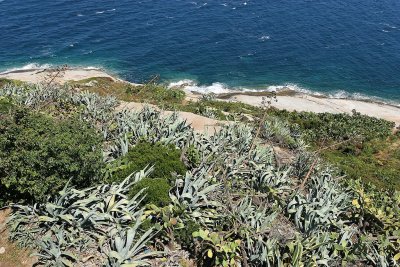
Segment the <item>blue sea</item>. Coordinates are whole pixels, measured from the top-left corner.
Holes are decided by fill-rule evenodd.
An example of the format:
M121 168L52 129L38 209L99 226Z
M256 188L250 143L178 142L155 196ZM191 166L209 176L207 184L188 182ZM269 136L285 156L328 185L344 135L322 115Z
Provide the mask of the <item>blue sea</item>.
M160 75L161 81L168 83L190 82L193 88L205 91L222 91L228 88L235 90L259 90L289 87L295 90L318 93L333 97L374 98L400 103L400 0L205 0L201 1L185 0L147 0L139 1L117 0L52 0L0 0L0 73L9 70L33 68L43 66L65 64L77 66L102 68L122 78L135 82L142 82L155 75Z

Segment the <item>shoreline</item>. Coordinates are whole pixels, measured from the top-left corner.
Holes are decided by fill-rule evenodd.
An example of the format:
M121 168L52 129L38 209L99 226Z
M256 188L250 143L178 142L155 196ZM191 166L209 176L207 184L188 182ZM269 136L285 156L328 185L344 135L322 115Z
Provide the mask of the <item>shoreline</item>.
M114 81L127 82L125 83L135 84L121 79L115 76L110 74L105 70L99 68L91 67L73 67L67 66L61 75L57 76L54 81L60 84L64 84L70 81L77 81L92 78L103 77L112 79ZM56 71L56 69L50 67L48 68L39 68L23 69L18 69L2 72L0 74L0 78L21 81L31 83L38 83L42 82L46 79L46 75Z
M273 101L271 106L280 109L285 109L289 111L304 111L320 113L324 112L333 113L346 113L351 114L353 109L362 114L374 117L385 119L396 123L396 127L400 126L400 106L379 101L369 100L361 100L346 98L332 98L322 95L309 94L292 90L288 87L282 87L282 89L276 92L278 102ZM56 82L63 84L69 81L77 81L90 78L103 77L109 78L115 81L138 85L111 75L104 70L94 68L72 67L67 67L62 76L56 78ZM263 96L271 95L273 92L265 91L240 91L236 92L231 90L227 92L216 94L216 99L223 101L236 101L255 106L261 106ZM38 83L43 81L48 73L53 69L35 68L36 69L26 69L16 70L0 73L0 78L22 81L32 83ZM181 89L188 93L188 99L194 100L202 95L202 93L190 89L189 85L187 89L184 84L175 87Z

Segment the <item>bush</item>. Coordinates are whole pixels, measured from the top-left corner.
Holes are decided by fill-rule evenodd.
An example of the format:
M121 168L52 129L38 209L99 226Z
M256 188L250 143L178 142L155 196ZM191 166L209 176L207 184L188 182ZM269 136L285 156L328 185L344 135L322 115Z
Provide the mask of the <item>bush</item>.
M375 138L385 138L390 135L395 123L380 119L363 115L362 115L354 110L352 115L342 113L338 114L326 113L298 112L291 112L284 110L271 109L269 113L277 117L287 120L288 122L302 130L303 136L310 143L320 145L328 145L332 143L339 142L351 139L356 139L356 142L371 140Z
M39 113L30 112L25 109L19 109L6 112L0 111L0 195L2 199L10 201L29 200L42 201L57 192L71 179L71 184L80 188L90 186L97 179L103 163L101 145L101 139L94 130L78 120L57 120Z
M172 173L180 174L181 175L185 174L187 169L180 159L182 152L173 145L164 145L160 143L153 144L146 142L140 142L130 150L117 164L123 165L112 173L112 182L121 181L134 172L140 171L149 165L154 165L154 171L149 176L149 178L162 178L168 180L170 183L174 181Z
M193 220L188 219L184 224L184 228L175 228L174 230L174 234L177 241L182 247L188 250L192 250L194 246L194 242L193 233L199 230L200 229L200 225L196 222Z
M130 95L136 98L135 100L140 100L140 101L153 103L158 105L163 104L180 104L184 100L185 96L185 92L179 89L170 89L162 85L158 84L147 84L145 85L131 86L126 89L126 94Z
M24 86L25 84L25 83L21 81L8 79L4 78L0 78L0 88L4 87L6 85L10 84L20 86Z
M167 180L160 178L144 178L134 185L129 192L129 197L131 198L135 196L141 189L147 188L144 193L146 195L143 201L144 204L153 204L157 206L161 207L165 206L169 204L171 199L170 200L169 194L170 186Z
M0 97L0 114L6 114L11 110L12 106L12 105L8 100L4 99L1 99Z

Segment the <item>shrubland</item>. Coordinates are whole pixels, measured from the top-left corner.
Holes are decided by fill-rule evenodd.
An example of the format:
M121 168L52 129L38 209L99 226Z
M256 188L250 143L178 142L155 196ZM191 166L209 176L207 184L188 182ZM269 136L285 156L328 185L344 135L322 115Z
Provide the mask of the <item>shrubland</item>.
M47 116L76 119L77 123L90 125L94 136L99 135L105 167L96 168L104 176L91 187L83 188L73 184L74 177L57 193L51 193L46 200L38 199L35 204L11 204L12 214L8 222L11 239L38 252L38 264L50 266L143 266L147 265L186 266L397 266L399 261L400 233L400 196L397 190L377 187L354 177L346 178L340 164L331 165L322 151L338 151L339 145L375 142L397 137L390 134L390 123L357 114L341 115L282 113L272 110L255 109L247 114L243 111L248 108L240 104L218 104L216 100L205 99L200 103L238 120L223 127L212 136L197 133L175 113L162 117L160 111L147 107L140 111L114 110L118 103L117 98L58 86L42 86L24 87L9 85L0 90L3 103ZM291 160L281 161L276 147L285 148L291 156ZM242 123L240 114L250 115L255 122ZM387 153L398 153L386 148ZM371 129L363 129L362 123ZM157 170L157 165L166 166Z
M117 160L112 162L108 168L109 182L119 181L119 182L123 180L133 172L137 172L149 166L155 166L149 178L161 178L169 182L174 182L174 177L185 174L187 168L181 160L181 151L174 146L173 144L165 145L159 142L154 144L144 141L140 141L128 151L126 155Z
M356 180L361 179L368 183L372 183L379 188L400 190L400 181L399 177L400 169L399 147L400 143L400 137L398 133L393 133L394 127L394 123L360 114L354 110L352 115L344 114L340 114L301 112L293 112L271 109L268 114L286 123L287 134L285 135L290 141L291 136L299 136L311 146L311 150L315 151L324 159L340 169L342 175L346 175L348 179Z
M49 195L53 195L63 188L70 179L71 184L80 188L88 187L100 181L100 171L103 165L101 138L89 125L76 119L57 119L45 114L35 112L23 107L14 107L9 104L0 104L2 107L0 111L0 201L45 201Z
M99 78L90 78L75 82L70 83L70 87L76 87L104 96L111 95L123 101L127 101L144 102L163 106L165 105L170 106L181 103L184 100L185 94L181 89L169 89L156 83L152 80L144 84L137 85L128 83L123 81L115 81L111 78L101 77Z

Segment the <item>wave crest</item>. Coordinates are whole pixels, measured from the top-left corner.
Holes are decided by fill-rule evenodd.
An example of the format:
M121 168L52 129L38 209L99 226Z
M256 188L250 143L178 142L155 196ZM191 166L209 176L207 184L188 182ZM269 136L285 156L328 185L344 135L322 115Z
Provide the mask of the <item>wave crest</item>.
M177 81L171 82L168 84L168 88L181 88L188 91L198 92L203 94L212 93L218 94L222 93L247 92L274 92L289 91L293 91L306 94L318 95L319 96L323 95L323 94L306 89L296 84L289 83L282 85L275 85L267 86L263 88L251 88L239 87L233 88L223 83L215 82L210 85L199 85L196 81L188 79L185 79Z
M297 84L292 83L288 83L281 85L272 85L258 88L230 87L224 83L216 82L209 85L199 85L196 81L188 79L184 79L177 81L171 82L168 84L168 88L180 88L186 91L194 92L202 94L214 93L217 94L230 93L263 92L293 92L308 95L320 97L324 97L334 99L350 99L364 101L369 101L393 105L400 106L398 102L394 101L390 101L377 96L372 96L366 95L359 93L353 93L342 90L333 91L327 92L320 92L308 89L301 86Z
M2 72L0 72L0 74L4 74L8 73L21 71L36 70L51 68L53 66L50 64L45 64L33 63L29 63L21 67L16 67L8 69Z
M168 88L181 88L188 91L197 92L202 94L213 93L217 94L226 93L232 92L234 90L228 89L228 88L225 84L217 82L207 86L208 85L198 85L195 81L188 79L184 79L178 81L169 83Z

